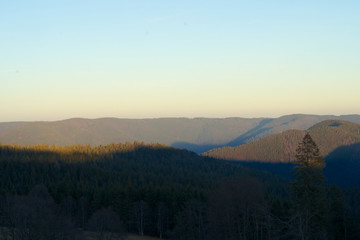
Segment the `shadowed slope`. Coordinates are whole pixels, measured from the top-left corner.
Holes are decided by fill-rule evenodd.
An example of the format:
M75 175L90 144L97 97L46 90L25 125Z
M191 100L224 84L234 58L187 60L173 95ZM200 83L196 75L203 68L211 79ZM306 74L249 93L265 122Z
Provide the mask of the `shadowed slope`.
M341 186L360 186L360 143L358 143L340 147L331 152L325 159L327 164L324 172L328 179L330 184L337 184Z

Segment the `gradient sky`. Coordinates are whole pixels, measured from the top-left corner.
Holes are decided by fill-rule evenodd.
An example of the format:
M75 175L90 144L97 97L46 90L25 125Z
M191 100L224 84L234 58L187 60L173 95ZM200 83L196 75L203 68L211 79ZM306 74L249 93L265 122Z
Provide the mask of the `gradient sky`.
M268 117L296 113L333 114L360 114L360 1L291 1L287 0L239 1L192 1L179 0L107 1L73 0L69 1L3 0L0 5L0 121L39 120L57 120L75 117L97 118L104 117L137 118L168 117Z

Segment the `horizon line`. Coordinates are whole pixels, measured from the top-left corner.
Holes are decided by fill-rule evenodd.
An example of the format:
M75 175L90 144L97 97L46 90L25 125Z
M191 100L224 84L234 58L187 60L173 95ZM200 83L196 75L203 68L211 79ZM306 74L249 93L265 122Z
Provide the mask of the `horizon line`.
M57 122L73 120L96 120L107 119L130 120L145 120L168 119L187 119L191 120L200 119L274 119L289 116L303 115L314 116L332 116L336 117L345 116L356 116L360 115L360 114L356 113L342 114L323 114L303 113L292 113L294 114L290 114L278 115L274 117L259 116L249 117L234 116L220 117L212 117L200 116L196 117L174 116L150 117L108 117L110 116L102 117L97 117L93 118L89 117L74 117L66 118L51 120L22 120L4 121L0 121L0 123L22 123L29 122L27 123L36 122Z

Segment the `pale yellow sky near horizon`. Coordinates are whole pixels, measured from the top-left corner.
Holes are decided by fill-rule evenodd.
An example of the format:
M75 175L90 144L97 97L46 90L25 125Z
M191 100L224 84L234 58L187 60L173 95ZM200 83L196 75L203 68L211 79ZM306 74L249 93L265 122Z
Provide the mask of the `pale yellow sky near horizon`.
M0 122L11 121L58 120L76 117L91 118L111 117L126 118L193 117L275 117L294 113L335 115L346 114L360 114L360 27L359 2L351 1L346 4L334 1L271 2L209 1L179 1L150 3L144 0L136 3L111 2L105 3L41 1L34 3L24 3L20 6L8 1L0 10L0 27L2 34L0 41Z

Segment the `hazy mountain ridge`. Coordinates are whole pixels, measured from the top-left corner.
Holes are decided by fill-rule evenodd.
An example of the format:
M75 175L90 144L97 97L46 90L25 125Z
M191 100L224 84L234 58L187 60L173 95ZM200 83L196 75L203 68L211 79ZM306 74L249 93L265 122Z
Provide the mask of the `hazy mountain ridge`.
M177 142L187 142L197 144L218 144L223 145L252 128L263 119L245 119L239 118L217 119L197 119L175 118L145 119L125 119L105 118L103 119L74 119L52 122L30 122L18 124L13 127L2 128L1 125L9 125L9 123L0 123L0 140L3 144L8 143L14 143L22 145L27 144L39 144L43 143L48 144L64 145L77 144L105 145L111 142L128 142L139 141L148 143L155 142L171 145Z
M270 162L291 162L295 157L296 148L304 135L306 131L302 130L287 130L287 131L263 138L257 141L235 147L226 147L212 150L204 154L204 155L222 159L245 161ZM339 147L359 143L360 141L360 125L352 122L341 120L325 120L311 127L308 131L318 146L322 155L324 157Z
M346 115L342 116L297 114L284 116L277 118L197 118L190 119L186 118L129 119L108 118L94 119L87 119L77 118L60 121L46 122L16 122L0 123L0 142L4 144L11 144L13 143L23 145L28 144L32 145L37 144L62 145L81 144L104 145L114 142L129 142L138 141L148 143L152 143L156 142L186 149L200 153L207 151L214 148L226 146L235 146L255 141L264 137L277 133L291 129L307 129L313 125L324 120L331 119L342 119L360 123L360 115Z

